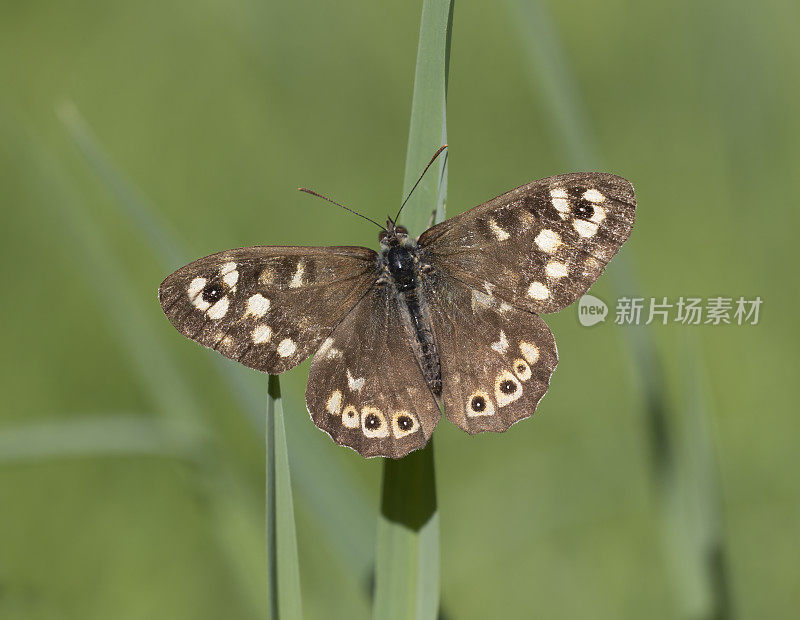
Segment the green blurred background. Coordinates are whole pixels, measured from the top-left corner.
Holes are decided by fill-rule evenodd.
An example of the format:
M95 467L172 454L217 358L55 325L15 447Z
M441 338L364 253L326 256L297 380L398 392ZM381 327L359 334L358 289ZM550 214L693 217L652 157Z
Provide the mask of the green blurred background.
M379 220L399 203L420 15L419 2L145 2L1 2L0 7L0 174L3 352L0 370L0 618L250 618L264 615L263 420L267 378L216 357L178 335L161 314L155 290L165 275L184 262L226 248L259 244L377 244L374 227L295 191L305 184ZM796 617L800 601L797 458L798 290L795 263L800 164L800 6L794 2L498 2L456 2L448 107L450 215L533 179L592 165L631 178L640 202L633 238L592 292L612 304L617 295L763 298L758 326L580 327L574 307L546 319L557 337L561 361L538 415L501 435L470 437L444 421L435 433L442 548L442 604L447 618L635 618ZM304 608L308 618L367 617L381 466L334 444L311 424L302 401L307 363L282 376L295 496ZM664 413L667 461L653 458L652 413ZM636 346L656 352L657 367L644 362Z

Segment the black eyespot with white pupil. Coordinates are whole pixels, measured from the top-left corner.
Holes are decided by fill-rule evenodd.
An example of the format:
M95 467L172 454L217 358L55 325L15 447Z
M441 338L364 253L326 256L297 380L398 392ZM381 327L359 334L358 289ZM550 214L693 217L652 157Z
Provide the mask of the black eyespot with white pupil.
M486 410L486 399L482 396L474 396L471 401L470 405L473 411L480 412Z
M397 423L399 428L403 431L410 430L413 426L413 420L408 416L402 415L397 418Z
M223 296L224 292L222 286L218 283L213 283L208 285L203 289L202 294L202 298L205 302L210 303L214 303L220 300Z
M379 417L375 414L370 414L366 416L364 423L366 429L370 430L374 430L378 429L381 425L381 421Z
M574 212L576 216L582 219L589 219L593 216L594 212L594 206L588 201L582 198L581 198L576 205Z
M500 383L500 390L505 394L511 394L515 392L517 388L516 383L510 380L505 380Z

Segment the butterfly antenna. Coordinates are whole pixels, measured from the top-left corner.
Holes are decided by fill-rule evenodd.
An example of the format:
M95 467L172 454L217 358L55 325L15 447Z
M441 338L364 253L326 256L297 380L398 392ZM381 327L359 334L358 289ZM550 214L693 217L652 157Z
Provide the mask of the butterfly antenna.
M449 145L445 144L438 149L424 169L422 173L419 178L409 192L402 204L395 217L393 221L395 222L398 220L400 213L419 184L427 171L434 162L438 157Z
M327 201L344 209L374 224L383 230L386 230L384 226L378 223L374 220L355 211L331 199L312 190L306 188L300 187L298 190L322 199Z

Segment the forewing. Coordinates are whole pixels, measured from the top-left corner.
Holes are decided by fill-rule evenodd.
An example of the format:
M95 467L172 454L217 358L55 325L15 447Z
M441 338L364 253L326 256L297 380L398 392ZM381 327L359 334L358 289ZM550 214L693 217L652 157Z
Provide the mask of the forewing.
M418 239L426 260L437 269L476 288L496 295L516 306L539 314L554 312L572 303L588 290L629 236L633 226L636 200L631 184L621 177L603 173L573 173L546 178L517 188L429 229Z
M442 368L442 394L447 418L471 434L486 431L502 432L518 421L531 416L548 388L550 379L558 360L554 337L546 324L539 316L511 305L494 296L470 287L441 273L432 273L426 282L425 294L429 302Z
M182 334L252 368L273 374L279 374L298 364L313 353L334 328L365 294L377 279L375 251L358 247L281 247L263 246L229 250L202 258L176 271L165 279L159 288L159 299L163 310L170 321Z
M441 416L440 408L424 380L422 372L416 362L401 324L397 299L388 286L380 285L373 288L345 318L322 345L312 361L306 392L306 403L314 423L338 443L349 447L366 457L380 456L398 458L425 446Z

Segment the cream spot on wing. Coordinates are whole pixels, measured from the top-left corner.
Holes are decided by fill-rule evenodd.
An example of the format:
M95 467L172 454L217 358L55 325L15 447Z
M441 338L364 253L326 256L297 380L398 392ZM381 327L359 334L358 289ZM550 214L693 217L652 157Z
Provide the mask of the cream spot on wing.
M588 220L594 223L599 224L604 220L606 216L606 212L604 208L600 206L595 204L594 206L592 217Z
M395 412L392 416L392 430L395 437L399 439L415 432L419 428L419 424L415 416L408 411L403 410Z
M187 290L187 293L193 305L200 310L204 312L211 307L211 303L204 300L201 294L207 282L205 278L199 277L192 280Z
M349 405L344 408L342 416L342 422L345 427L350 428L357 428L360 424L360 418L357 410L353 405Z
M491 348L499 353L503 354L508 350L509 344L505 334L503 330L501 330L499 340L491 344Z
M565 214L569 212L569 204L567 191L563 188L554 188L550 190L551 201L553 205L561 214Z
M550 261L546 266L545 270L547 277L554 279L559 279L568 276L568 271L567 267L564 263L556 261Z
M497 222L493 219L489 219L489 225L492 231L495 236L499 241L503 241L507 240L510 236L506 231L501 228Z
M245 315L251 315L261 319L269 310L271 304L269 299L257 293L248 298L247 303L247 307Z
M236 262L231 261L224 264L220 267L220 275L223 276L236 270L237 266Z
M579 219L575 219L572 223L574 228L581 236L586 238L593 237L597 232L598 228L598 224L588 221Z
M595 203L599 203L604 201L605 197L599 190L595 189L589 189L583 193L582 197L586 200Z
M554 253L562 242L559 234L549 229L542 229L533 241L541 250L550 254Z
M505 302L502 302L499 307L499 311L504 314L513 309L513 306Z
M207 282L206 278L201 277L197 277L192 280L187 290L188 295L193 301L201 293L205 286Z
M297 264L296 270L289 284L289 288L296 288L300 287L304 284L303 279L305 268L304 262L300 259Z
M334 341L331 337L327 337L318 350L317 356L318 355L327 359L333 359L342 357L342 351L333 347Z
M220 299L213 305L207 310L207 316L213 320L219 320L225 316L228 310L229 306L229 300L228 295Z
M532 283L529 287L527 292L528 296L534 299L539 300L545 300L550 296L550 292L548 288L542 283L537 281Z
M342 393L338 390L334 390L331 394L326 404L326 409L329 414L334 415L339 415L341 411L342 403Z
M351 391L359 391L362 389L365 382L365 378L361 377L357 379L353 377L349 368L346 372L348 381L348 386Z
M540 354L539 350L537 346L531 343L522 340L519 344L520 351L525 359L530 365L534 365L539 358Z
M513 369L514 373L520 381L526 381L531 378L532 373L531 368L525 360L519 358L513 361Z
M369 438L382 438L389 436L389 428L384 415L379 409L369 406L362 407L361 421L362 431L365 436Z
M497 376L495 380L494 393L498 407L503 407L518 399L522 396L523 390L522 385L518 379L509 371L503 369Z
M254 344L262 344L267 342L270 340L272 333L272 329L268 325L264 324L260 324L253 329L251 333L251 338Z
M494 415L495 411L494 403L487 392L480 390L476 390L467 398L467 402L465 403L466 411L466 415L469 417Z
M291 338L286 338L281 341L278 345L277 350L278 355L282 357L288 357L292 355L296 352L297 347L295 342Z
M239 273L236 269L227 273L223 276L223 280L226 285L231 288L235 286L238 281Z

